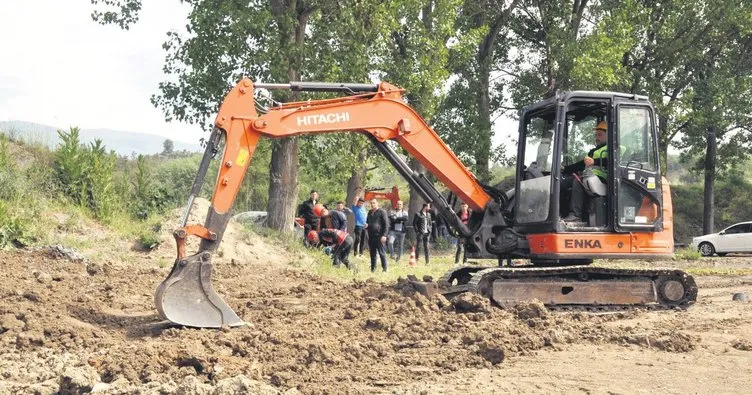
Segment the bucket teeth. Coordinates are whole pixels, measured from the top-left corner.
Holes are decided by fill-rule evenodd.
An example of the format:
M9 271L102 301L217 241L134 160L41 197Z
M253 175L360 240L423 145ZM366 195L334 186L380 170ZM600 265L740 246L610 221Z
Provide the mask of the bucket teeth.
M245 324L213 289L211 283L211 276L212 268L210 252L198 252L200 253L176 261L169 276L158 287L155 296L156 307L161 317L176 324L192 327L211 328L218 328L224 326L239 326Z

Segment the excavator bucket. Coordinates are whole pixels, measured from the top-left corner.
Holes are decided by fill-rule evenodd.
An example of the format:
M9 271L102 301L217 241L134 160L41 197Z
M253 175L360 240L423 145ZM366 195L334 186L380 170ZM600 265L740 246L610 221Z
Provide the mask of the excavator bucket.
M161 318L168 320L178 325L206 328L218 328L224 326L239 326L245 324L213 289L211 281L212 267L210 251L202 247L197 254L186 256L186 239L188 235L199 236L205 240L218 241L217 233L198 225L186 226L195 198L199 193L211 160L218 150L221 134L216 128L207 141L205 150L188 202L180 227L174 234L177 245L177 258L169 275L158 287L155 294L155 304Z
M176 324L193 327L212 328L218 328L224 326L239 326L245 324L232 309L214 291L211 284L211 274L212 270L211 253L203 252L176 261L169 276L158 287L155 296L155 303L160 316Z

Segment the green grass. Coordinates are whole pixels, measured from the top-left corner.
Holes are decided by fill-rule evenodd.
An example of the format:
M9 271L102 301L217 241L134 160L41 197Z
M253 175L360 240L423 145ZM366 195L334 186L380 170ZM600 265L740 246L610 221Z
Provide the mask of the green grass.
M691 261L697 260L701 258L701 253L696 249L688 247L682 248L676 250L674 255L674 259L679 260L693 260Z
M338 268L333 266L332 257L325 254L322 249L313 249L305 247L299 237L289 233L284 233L253 225L245 225L246 231L254 232L265 238L268 242L279 245L292 256L296 255L308 258L297 260L294 265L326 278L330 278L345 281L357 280L364 281L370 279L379 282L394 282L400 277L405 278L411 274L421 279L426 275L431 275L436 281L449 270L454 268L454 250L431 250L430 264L426 266L425 261L421 256L414 267L408 266L410 251L406 248L399 263L389 258L387 252L387 273L382 272L380 261L377 257L377 269L373 274L370 270L370 256L366 250L361 258L350 255L350 262L353 269L349 270L342 265ZM481 261L482 264L495 265L496 261Z

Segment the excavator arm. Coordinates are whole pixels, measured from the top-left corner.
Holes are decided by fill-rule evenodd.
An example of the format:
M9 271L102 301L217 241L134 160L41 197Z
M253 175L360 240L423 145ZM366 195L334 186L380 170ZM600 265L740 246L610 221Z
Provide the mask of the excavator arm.
M211 288L212 253L217 249L231 216L231 209L260 137L277 138L336 132L353 132L366 134L397 170L426 201L438 202L437 209L461 235L466 237L472 234L471 230L457 218L446 201L423 175L413 172L385 141L395 141L420 162L459 198L477 212L483 212L492 197L425 121L405 103L402 96L403 90L385 82L377 85L304 83L278 84L254 84L250 79L243 79L226 95L216 118L214 131L209 139L181 226L174 233L177 243L178 255L170 275L158 288L155 298L158 311L163 318L182 325L202 327L218 327L224 325L241 325L242 321ZM350 92L351 96L329 99L287 103L270 109L260 116L256 111L254 88L281 89L317 91ZM211 159L217 154L222 135L226 143L210 209L204 225L187 225L187 220L193 200L200 190ZM187 257L185 249L186 238L191 235L202 238L198 253Z
M278 138L310 134L337 132L357 132L367 134L380 143L390 140L396 141L460 198L477 211L483 210L491 198L482 186L425 121L403 101L402 94L403 90L387 83L379 84L376 92L366 93L333 99L289 103L269 109L268 113L259 116L256 112L253 94L254 83L246 78L234 87L226 97L218 113L216 127L226 131L227 144L223 160L225 164L220 171L220 179L213 199L218 211L227 211L231 206L259 137ZM272 84L276 89L284 85Z

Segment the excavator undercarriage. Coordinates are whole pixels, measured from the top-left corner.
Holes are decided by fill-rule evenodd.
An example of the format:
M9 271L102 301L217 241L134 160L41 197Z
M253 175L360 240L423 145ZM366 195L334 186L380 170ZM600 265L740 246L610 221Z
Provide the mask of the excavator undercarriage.
M475 292L502 306L536 298L553 309L616 310L639 306L655 309L687 308L695 302L698 289L692 277L676 269L615 269L590 265L594 259L650 259L671 257L673 250L672 208L668 184L660 175L653 109L644 97L610 92L573 92L561 94L522 110L515 192L504 192L479 182L424 120L404 102L401 89L389 84L332 84L322 83L254 84L258 88L347 93L346 97L290 103L256 112L253 82L244 78L225 96L197 174L181 226L175 233L178 255L170 274L159 286L154 299L160 316L176 324L197 327L239 326L244 323L213 289L211 282L212 260L232 214L233 203L260 137L276 138L331 132L355 132L365 134L411 187L411 192L432 203L455 237L464 241L468 259L496 259L499 267L466 266L450 271L437 283L414 282L415 289L427 294L440 292L449 298L465 292ZM608 169L608 195L588 198L595 214L577 227L563 222L563 162L574 161L583 152L582 137L574 136L609 118L609 140L621 143L608 145L608 162L600 161ZM223 144L224 150L210 209L204 225L186 224L192 201L200 190L210 162ZM413 171L387 141L396 142L452 192L445 198L425 175ZM473 212L465 223L454 211L458 200L468 204ZM201 238L199 252L189 256L185 250L187 236ZM531 266L503 268L502 263L520 258L531 261ZM527 167L521 162L533 160Z
M615 269L603 267L577 265L566 267L462 267L449 272L438 281L439 292L450 298L465 292L471 292L479 294L490 299L499 306L510 306L522 301L537 299L550 308L560 310L578 310L599 311L620 310L633 307L643 307L653 309L685 309L696 301L697 287L693 278L682 271L673 269Z

